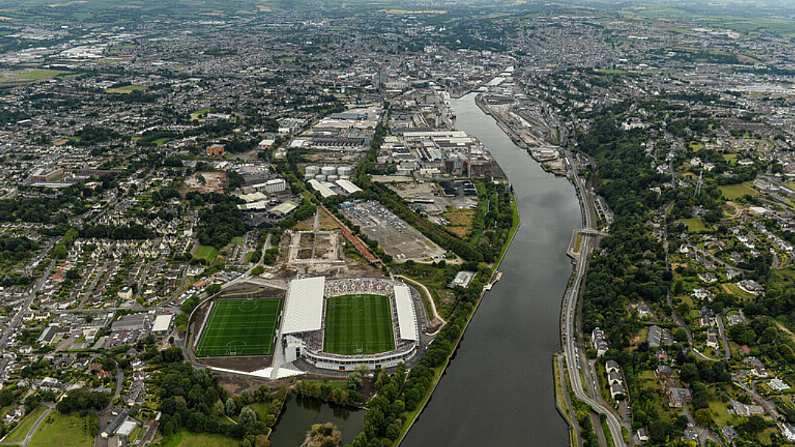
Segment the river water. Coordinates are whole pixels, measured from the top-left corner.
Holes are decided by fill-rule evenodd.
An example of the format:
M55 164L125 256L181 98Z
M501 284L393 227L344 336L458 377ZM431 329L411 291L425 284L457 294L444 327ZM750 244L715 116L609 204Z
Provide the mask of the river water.
M456 127L479 139L488 147L514 187L521 216L521 227L501 266L504 276L486 296L467 330L456 355L426 408L403 443L403 447L454 446L529 446L554 447L568 445L567 427L555 409L552 355L561 349L559 339L559 317L561 300L572 266L565 253L573 229L581 225L580 209L573 186L565 179L546 173L498 127L494 120L477 107L472 93L452 103L457 116Z

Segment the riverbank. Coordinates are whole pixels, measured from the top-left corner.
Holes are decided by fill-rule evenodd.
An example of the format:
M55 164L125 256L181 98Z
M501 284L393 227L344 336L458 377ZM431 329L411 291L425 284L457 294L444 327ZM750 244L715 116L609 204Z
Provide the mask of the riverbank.
M565 359L561 353L556 353L553 357L553 366L555 385L555 391L556 407L561 416L566 422L569 428L569 446L575 447L580 445L579 434L579 430L576 424L576 411L570 399L570 393L565 380L567 373L564 363Z
M480 110L485 114L491 116L499 127L511 140L515 145L527 151L531 158L539 164L545 171L558 176L566 176L568 169L568 163L559 150L548 147L544 148L540 147L533 147L523 140L517 131L511 127L511 125L504 120L500 113L493 113L488 105L484 102L480 93L475 97L475 102Z

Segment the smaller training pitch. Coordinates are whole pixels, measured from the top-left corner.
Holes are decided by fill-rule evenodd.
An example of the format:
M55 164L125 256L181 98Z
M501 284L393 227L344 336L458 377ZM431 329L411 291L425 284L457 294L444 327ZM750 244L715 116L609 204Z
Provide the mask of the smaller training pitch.
M275 299L223 299L215 302L201 336L196 352L197 357L226 356L269 355L273 353L273 340L283 300Z
M327 300L324 340L324 351L344 355L368 354L392 351L395 347L389 299L384 295L357 294L335 297Z

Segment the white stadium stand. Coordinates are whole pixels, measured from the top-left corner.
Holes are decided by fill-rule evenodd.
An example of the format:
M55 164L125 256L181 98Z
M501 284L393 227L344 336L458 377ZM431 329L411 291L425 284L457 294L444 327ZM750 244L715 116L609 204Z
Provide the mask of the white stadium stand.
M289 334L318 331L322 328L325 282L325 277L317 277L295 280L291 281L288 287L281 333Z
M402 340L418 341L417 318L409 287L403 284L396 284L394 288L394 294L398 320L399 335Z

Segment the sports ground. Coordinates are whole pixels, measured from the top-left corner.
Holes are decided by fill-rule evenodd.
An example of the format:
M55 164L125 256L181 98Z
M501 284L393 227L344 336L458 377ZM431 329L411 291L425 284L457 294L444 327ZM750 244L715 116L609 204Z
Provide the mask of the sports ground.
M337 354L348 355L378 353L394 350L395 345L394 340L390 306L388 298L382 295L362 294L353 294L327 299L324 340L324 351Z
M269 355L273 353L273 340L283 300L275 299L223 299L215 302L200 338L196 352L197 357L224 356Z

